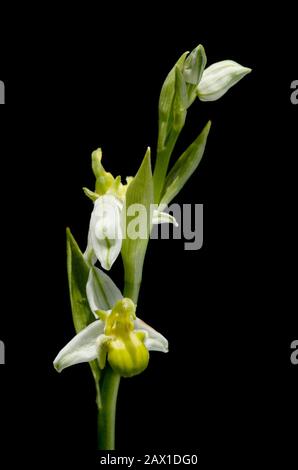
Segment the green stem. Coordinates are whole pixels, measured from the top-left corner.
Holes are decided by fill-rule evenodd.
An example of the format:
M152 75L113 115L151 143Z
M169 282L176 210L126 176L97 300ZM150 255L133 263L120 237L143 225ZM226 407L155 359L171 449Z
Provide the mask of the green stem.
M116 408L118 389L119 389L120 377L108 364L104 373L101 390L101 394L102 406L98 413L98 448L101 450L115 450L115 428Z
M148 242L148 239L146 244L142 246L142 251L138 252L137 264L135 259L131 260L125 260L124 265L124 291L123 295L133 300L136 305L137 303L142 280L142 276L144 263Z
M98 412L98 448L101 450L115 450L115 426L116 410L117 398L121 376L114 372L112 368L107 364L103 377L101 387L101 407ZM126 281L124 289L124 295L132 299L136 303L138 298L140 287L140 283L127 283Z
M101 450L115 450L115 426L116 410L117 398L120 381L120 376L116 373L113 370L109 365L107 365L103 377L101 387L101 407L98 412L98 448ZM132 299L136 303L138 298L140 287L140 282L135 283L125 282L124 295Z
M120 381L120 376L108 365L107 365L101 381L101 406L98 413L98 448L101 450L115 450L115 423L116 411L117 397ZM126 263L125 277L124 296L130 298L136 303L137 303L140 288L141 284L142 272L146 248L144 246L144 255L142 259L140 259L137 267L133 264L127 267Z

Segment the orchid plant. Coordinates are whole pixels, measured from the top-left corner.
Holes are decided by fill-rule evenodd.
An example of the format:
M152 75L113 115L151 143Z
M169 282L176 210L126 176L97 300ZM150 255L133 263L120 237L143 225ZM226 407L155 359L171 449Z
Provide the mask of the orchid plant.
M153 224L170 223L177 225L176 219L165 211L167 206L179 192L198 166L203 156L211 123L207 124L194 141L168 171L169 164L176 142L185 123L188 109L197 97L201 101L215 101L252 70L230 60L218 62L206 68L207 59L203 46L199 45L191 53L185 52L169 73L162 87L159 102L159 120L157 152L154 173L151 172L151 153L149 147L135 177L126 177L126 184L122 184L120 176L115 177L102 166L102 152L99 148L92 153L92 168L95 178L95 190L83 188L86 195L93 203L86 249L83 254L71 233L67 228L67 266L72 314L76 334L59 353L54 361L54 366L58 372L72 365L88 362L95 381L98 413L98 440L100 449L111 450L115 448L115 420L118 389L121 377L132 377L143 372L148 367L150 351L168 352L168 341L164 336L136 316L137 304L141 284L144 259ZM110 270L121 252L124 269L124 289L123 294L108 275L96 266L97 262L104 270ZM141 230L136 234L131 235L130 224L134 218L136 206L144 209L146 217L141 220Z

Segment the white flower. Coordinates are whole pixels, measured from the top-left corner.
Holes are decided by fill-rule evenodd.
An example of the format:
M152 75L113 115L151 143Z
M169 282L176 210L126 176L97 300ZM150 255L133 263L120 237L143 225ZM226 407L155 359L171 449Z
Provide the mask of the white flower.
M122 229L122 215L123 202L118 198L110 193L99 197L94 203L94 208L91 215L88 237L88 243L84 258L92 257L92 261L95 262L97 258L104 269L109 270L121 251L123 234ZM92 255L94 254L96 258Z
M203 73L202 78L198 85L197 90L198 98L202 101L214 101L222 97L226 92L246 75L251 72L251 68L244 67L237 63L231 60L222 60L224 61L217 62L206 68Z
M102 274L97 268L91 268L86 291L90 307L97 319L76 335L59 353L54 361L54 366L58 372L69 366L98 359L100 368L104 368L107 359L113 370L123 377L129 377L139 374L147 367L149 359L149 351L168 352L168 342L165 337L135 316L136 305L129 298L123 298L114 284L110 285L110 296L122 297L114 303L113 310L103 311L98 303L101 297L98 285L98 280Z
M86 260L90 261L94 264L97 258L102 266L105 270L110 270L121 250L123 237L123 212L124 202L118 197L112 194L106 194L97 198L94 202L94 208L91 215L88 238L87 248L84 255ZM157 210L153 211L152 224L167 223L172 223L177 226L178 225L174 217L164 212Z
M121 251L123 236L126 232L124 224L125 217L124 208L126 193L128 188L134 177L126 177L126 184L122 184L120 175L114 178L111 173L105 171L102 165L102 152L100 148L92 152L92 167L96 180L96 193L84 188L85 193L94 203L94 208L92 212L90 221L87 247L84 256L86 261L92 264L98 259L102 267L109 271ZM176 221L172 216L159 210L154 210L152 216L152 224L165 223L172 223L178 225ZM146 220L144 224L147 228Z

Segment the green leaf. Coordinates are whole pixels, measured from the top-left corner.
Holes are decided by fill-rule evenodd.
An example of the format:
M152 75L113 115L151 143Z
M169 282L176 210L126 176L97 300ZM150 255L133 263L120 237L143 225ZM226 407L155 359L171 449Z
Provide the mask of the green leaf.
M74 326L77 333L83 329L88 325L95 320L88 303L86 293L86 289L89 273L89 266L85 261L83 255L69 229L67 229L67 267L70 297ZM89 362L95 382L97 396L96 400L99 408L101 405L99 385L100 373L100 369L97 361Z
M160 204L164 204L168 205L175 196L177 195L198 166L203 156L211 124L210 120L203 130L193 143L186 150L176 162L166 178L165 187Z
M136 303L139 289L142 277L143 264L151 229L151 204L153 204L153 185L151 168L150 147L148 149L142 163L135 177L128 187L126 195L126 199L124 209L126 215L125 234L122 245L122 252L125 274L125 285L124 296L129 297ZM127 212L133 204L137 204L141 205L146 216L145 225L140 228L146 235L145 239L141 238L131 239L129 231L130 225L133 219L135 219L136 215L127 215Z
M90 309L86 294L86 287L89 275L89 267L84 258L74 238L69 229L67 229L67 266L69 289L72 311L74 325L77 333L83 329L95 319Z

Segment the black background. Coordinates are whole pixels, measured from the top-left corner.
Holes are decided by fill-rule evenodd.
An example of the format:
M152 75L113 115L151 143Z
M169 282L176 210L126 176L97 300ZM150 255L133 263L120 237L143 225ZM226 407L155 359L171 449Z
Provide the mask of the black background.
M298 77L292 11L271 11L264 16L254 7L210 12L189 2L181 12L170 9L166 15L150 6L95 11L41 12L31 31L28 24L18 33L17 27L6 32L1 61L1 78L6 84L6 105L1 107L2 306L0 320L0 339L6 343L6 363L0 370L1 456L10 464L17 461L40 464L40 450L45 460L69 462L75 456L93 454L96 448L96 413L92 378L86 365L75 366L58 375L51 365L56 354L73 335L65 265L65 229L68 225L84 250L91 207L80 187L93 185L89 154L100 145L103 149L105 167L115 175L134 175L149 144L155 152L157 132L157 104L162 81L181 53L201 43L205 46L209 64L229 57L254 70L218 102L193 104L173 160L195 137L209 118L213 123L207 149L199 169L174 202L204 204L204 247L198 251L184 251L182 241L151 241L147 254L138 314L170 339L170 354L152 354L147 372L130 380L122 380L117 414L117 448L123 452L198 450L203 468L212 468L213 460L240 466L247 461L266 463L271 457L295 461L297 413L296 404L298 367L290 364L290 343L298 337L295 299L296 233L296 156L297 109L290 101L290 83ZM119 259L111 274L121 288L122 267Z

